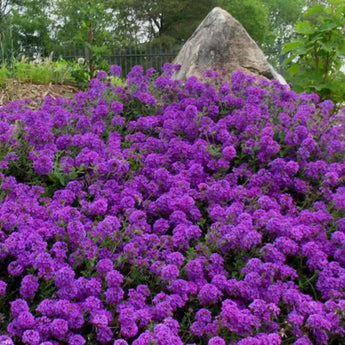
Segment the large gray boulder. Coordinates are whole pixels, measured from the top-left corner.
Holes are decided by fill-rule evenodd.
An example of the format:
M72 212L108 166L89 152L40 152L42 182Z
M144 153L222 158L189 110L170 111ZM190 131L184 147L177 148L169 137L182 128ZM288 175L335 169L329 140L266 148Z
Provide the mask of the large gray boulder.
M175 73L174 78L179 79L186 79L190 76L194 75L200 78L205 70L214 69L224 71L229 78L232 73L239 69L246 73L269 79L275 79L286 85L285 79L279 74L274 69L268 62L262 51L240 23L226 11L218 7L216 7L209 13L185 44L183 46L173 63L181 65L181 69Z

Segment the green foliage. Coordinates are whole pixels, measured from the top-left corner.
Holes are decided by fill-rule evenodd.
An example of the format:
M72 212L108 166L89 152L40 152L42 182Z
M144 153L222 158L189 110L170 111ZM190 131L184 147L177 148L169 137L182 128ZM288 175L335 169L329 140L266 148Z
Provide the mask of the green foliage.
M87 87L89 83L90 79L90 75L88 65L86 64L76 64L72 71L71 72L71 77L73 78L74 82L75 85L83 89Z
M53 61L48 59L39 63L23 61L13 61L11 67L4 64L0 66L0 88L6 87L6 82L13 78L23 83L27 82L35 84L67 84L76 85L76 82L73 78L72 74L73 70L77 68L76 65L63 60Z
M88 55L87 59L89 70L89 77L94 77L95 73L97 69L107 69L107 64L104 57L110 53L106 45L111 43L111 30L109 29L112 18L112 15L103 4L103 3L97 0L79 0L73 1L65 0L61 0L57 2L56 14L63 23L57 26L57 33L60 44L64 45L73 44L86 49Z
M7 69L6 65L2 65L0 68L0 88L2 88L6 86L6 82L9 78L11 74L9 70Z
M20 82L28 82L38 84L47 84L53 79L53 75L52 71L48 66L44 65L29 63L22 62L18 62L14 64L15 78Z
M269 17L270 27L272 31L278 34L283 39L287 34L289 37L289 27L293 26L296 22L300 15L302 11L303 7L307 5L308 0L295 0L291 1L283 0L260 0L269 10Z
M58 19L57 23L55 24L54 29L56 32L58 42L63 45L67 45L71 43L79 44L82 48L87 43L91 44L95 42L100 46L110 43L112 30L108 28L112 22L113 15L101 1L97 0L57 0L54 12Z
M119 22L131 22L140 23L140 30L147 39L151 41L157 40L161 43L168 42L169 43L179 42L188 38L211 9L217 4L217 0L202 0L198 1L188 0L157 0L153 1L143 0L109 0L105 2L112 8L118 12L117 18ZM164 42L162 39L164 36Z
M345 57L345 38L344 34L345 24L345 6L344 1L328 0L326 4L317 4L309 8L304 14L302 19L295 24L296 38L291 42L284 45L283 53L288 53L289 57L285 60L285 64L289 66L287 78L295 90L300 92L305 91L318 93L322 99L331 99L336 103L343 102L345 95L345 75L341 70L342 65Z
M118 77L111 76L110 79L110 83L111 81L112 85L116 87L119 86L123 87L126 86L126 82L122 79Z
M29 62L24 59L21 61L14 60L9 68L6 64L0 65L0 88L6 87L8 81L13 78L22 83L45 84L61 84L74 85L84 89L89 85L90 77L89 66L84 63L80 63L70 62L62 59L55 61L53 61L49 58L41 61L38 60ZM109 81L115 86L125 86L126 84L124 80L118 77L109 77ZM106 71L108 66L103 66Z
M74 84L74 81L72 77L72 72L75 67L75 65L67 62L67 61L61 59L57 61L53 61L51 64L51 68L53 73L53 77L51 82L55 84Z
M1 47L0 45L2 62L9 62L11 58L18 57L19 53L31 54L34 51L49 51L52 46L52 39L49 33L50 27L52 22L52 18L48 14L50 0L8 0L5 5L1 6L2 2L0 0L1 14L0 33Z
M51 83L56 84L75 84L75 83L72 77L72 71L76 68L75 65L63 60L53 61L51 59L47 59L43 61L37 60L35 62L17 61L13 63L13 77L20 82L28 82L36 84L47 84Z
M262 44L265 40L269 30L269 9L262 1L258 0L236 0L230 1L224 0L219 2L219 5L226 10L233 16L242 24L249 34L254 40L260 44Z
M280 0L217 0L217 5L227 10L232 15L242 24L249 34L265 52L271 64L281 71L283 58L280 57L281 46L281 42L286 42L290 40L293 32L293 27L302 11L302 9L306 4L307 0L294 0L294 1Z

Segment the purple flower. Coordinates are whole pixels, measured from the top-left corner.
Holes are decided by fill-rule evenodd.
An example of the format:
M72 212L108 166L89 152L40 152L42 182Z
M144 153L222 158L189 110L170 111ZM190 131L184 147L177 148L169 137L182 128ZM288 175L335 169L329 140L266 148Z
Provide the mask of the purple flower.
M67 228L67 234L69 235L71 243L77 243L81 241L85 238L86 234L84 226L81 222L77 220L72 220L74 221L69 222Z
M1 280L0 281L0 297L4 295L5 295L7 286L7 283Z
M108 325L109 321L107 315L100 310L101 311L96 311L91 313L90 318L90 322L96 326L99 327L104 327Z
M55 337L60 340L64 340L68 331L69 327L68 328L68 323L66 320L57 318L58 319L54 319L51 324L50 327L51 334Z
M107 280L108 287L117 287L121 285L123 281L123 277L121 273L116 270L112 270L106 274L106 282Z
M112 65L110 68L110 74L115 77L120 77L122 72L122 67L118 65Z
M70 335L68 338L68 344L71 345L82 345L86 344L86 341L83 336L82 336L78 334L73 334L75 335Z
M128 345L128 342L126 340L122 339L118 339L114 341L113 345Z
M106 213L108 206L108 204L106 200L104 199L99 199L92 203L91 208L91 213L94 215L103 215Z
M122 103L118 101L115 101L111 103L111 110L115 113L113 114L117 115L123 112L123 103Z
M19 327L20 327L23 329L28 329L33 328L33 327L35 324L35 319L33 315L28 311L23 311L25 312L22 312L17 316L16 321Z
M178 267L174 265L166 265L162 267L161 272L161 276L163 280L169 281L174 280L178 277L180 272L179 271Z
M173 265L180 266L182 265L185 259L183 255L179 252L172 252L167 255L167 261L168 263Z
M342 315L345 310L345 219L342 214L345 209L344 165L345 110L336 111L337 107L327 101L320 103L318 95L298 94L274 81L263 80L237 72L231 76L231 83L222 82L222 73L207 71L206 82L194 76L184 82L170 78L179 67L167 64L161 77L153 79L155 71L135 66L127 77L126 87L117 87L105 81L106 73L102 71L92 80L88 91L76 93L74 100L47 97L40 108L32 111L23 100L0 108L0 256L2 279L0 283L0 300L9 304L10 310L4 308L1 326L14 340L1 337L1 341L58 345L62 342L77 345L87 342L144 345L156 343L160 345L183 344L187 333L210 344L223 344L232 337L239 344L281 344L282 329L288 328L287 336L298 345L315 343L326 344L341 335ZM184 308L192 319L190 324L177 321ZM121 76L121 67L112 65L110 75ZM20 163L30 164L22 169L14 168Z
M9 274L15 277L20 276L23 272L24 270L23 265L22 265L17 261L13 261L8 265L7 270Z
M215 286L211 284L205 284L200 290L198 296L199 302L203 305L207 305L218 302L222 295L222 292Z
M39 157L35 159L33 163L33 167L37 174L40 175L48 175L53 169L54 168L52 159L50 156L46 155L40 155Z
M109 327L105 326L101 327L98 327L96 333L97 340L102 344L107 343L112 340L113 336L113 332L112 331Z
M105 275L109 272L113 270L113 266L114 266L113 262L109 259L103 259L99 260L96 266L96 269L100 274Z
M75 272L69 267L63 267L55 273L55 284L58 289L65 288L63 287L70 286L74 282Z
M18 317L21 313L25 312L29 312L29 307L26 301L22 299L17 299L11 302L10 303L10 307L11 313L13 316L14 317Z
M106 79L107 77L107 73L104 71L99 71L97 74L97 79L102 80L102 79Z
M39 287L38 278L32 275L26 275L22 280L20 288L20 293L21 297L28 299L33 299L38 288Z
M313 344L310 339L304 336L305 337L302 337L297 340L292 344L294 345L311 345Z
M134 321L130 321L121 325L121 334L125 337L127 338L131 338L137 335L138 331L138 328Z
M199 309L199 310L196 314L196 318L199 322L206 323L210 323L212 319L212 314L209 310L202 308L203 309Z
M208 343L208 345L226 345L226 343L224 339L218 336L211 338Z
M159 234L163 234L167 232L167 231L170 227L169 222L165 219L161 218L157 220L156 221L153 226L153 230L157 233Z
M124 291L118 286L116 287L109 287L104 293L104 294L106 298L106 302L109 304L116 304L120 302L123 299L124 295Z
M4 335L0 335L0 345L14 345L13 341L12 340L9 336Z
M26 330L23 334L22 339L23 343L29 345L38 345L40 341L40 337L39 333L33 330Z
M223 157L231 161L232 159L236 157L236 149L232 146L227 146L223 148L222 153Z

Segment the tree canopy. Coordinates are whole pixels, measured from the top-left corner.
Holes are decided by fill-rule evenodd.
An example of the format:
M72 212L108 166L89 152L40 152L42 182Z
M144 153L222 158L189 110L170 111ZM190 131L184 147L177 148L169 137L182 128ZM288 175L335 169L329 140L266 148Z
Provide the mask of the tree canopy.
M117 14L117 19L120 23L125 20L127 22L132 21L138 24L141 28L141 38L162 43L174 43L188 38L192 33L201 21L216 4L216 0L199 0L198 2L189 0L116 0L114 1L108 0L107 3Z

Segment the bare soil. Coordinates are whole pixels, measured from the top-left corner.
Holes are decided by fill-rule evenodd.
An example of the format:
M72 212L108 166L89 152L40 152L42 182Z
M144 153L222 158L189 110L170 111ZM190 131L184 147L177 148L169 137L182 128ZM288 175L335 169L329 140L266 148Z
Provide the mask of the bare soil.
M6 105L8 102L24 99L31 99L32 101L29 106L30 108L35 109L39 108L43 102L43 97L50 96L54 98L61 97L68 99L72 99L76 93L80 91L78 88L70 85L56 85L54 84L40 85L29 83L20 83L15 80L10 80L4 88L0 88L0 106Z

